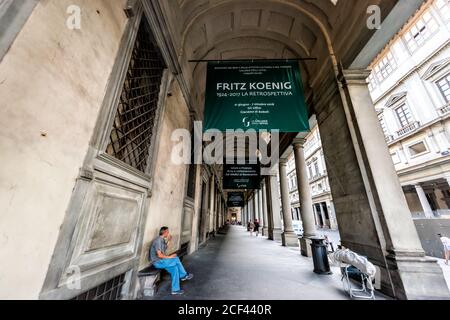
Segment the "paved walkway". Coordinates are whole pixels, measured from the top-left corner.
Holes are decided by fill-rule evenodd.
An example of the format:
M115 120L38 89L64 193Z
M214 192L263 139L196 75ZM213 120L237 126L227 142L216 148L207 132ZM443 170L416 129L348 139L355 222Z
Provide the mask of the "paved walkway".
M312 272L313 267L312 259L300 256L299 250L283 247L280 243L261 238L251 237L242 226L231 226L227 235L218 235L200 250L184 259L184 264L187 270L195 275L193 280L183 283L183 288L186 293L182 296L170 296L170 276L165 276L154 299L159 299L224 300L340 300L349 298L342 289L339 269L333 268L333 276L321 276Z

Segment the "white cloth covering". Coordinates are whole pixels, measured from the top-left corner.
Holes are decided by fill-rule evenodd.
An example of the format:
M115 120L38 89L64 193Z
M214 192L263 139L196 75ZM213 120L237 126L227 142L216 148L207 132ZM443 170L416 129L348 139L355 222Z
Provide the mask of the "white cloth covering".
M338 264L341 263L352 265L362 272L368 276L373 279L376 273L376 269L374 265L366 258L355 253L348 249L344 249L342 250L338 250L332 254L330 257L332 261Z

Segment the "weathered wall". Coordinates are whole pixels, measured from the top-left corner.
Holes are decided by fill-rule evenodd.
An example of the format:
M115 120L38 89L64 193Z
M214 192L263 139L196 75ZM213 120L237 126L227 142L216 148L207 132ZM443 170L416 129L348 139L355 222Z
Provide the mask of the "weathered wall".
M157 151L153 190L149 205L149 209L143 243L143 249L140 263L142 267L148 265L148 250L152 242L158 235L159 230L161 226L168 226L173 237L173 241L174 249L178 249L180 236L184 201L185 195L185 184L187 172L187 165L177 165L171 161L172 147L177 143L171 141L171 135L174 130L183 128L189 130L189 112L178 84L175 80L169 90L172 94L167 100L160 130L159 143Z
M86 154L95 123L126 21L123 9L126 0L48 0L40 2L0 65L0 203L0 298L34 299L38 297L65 213L79 169ZM66 27L67 7L75 4L82 8L82 30L71 30Z

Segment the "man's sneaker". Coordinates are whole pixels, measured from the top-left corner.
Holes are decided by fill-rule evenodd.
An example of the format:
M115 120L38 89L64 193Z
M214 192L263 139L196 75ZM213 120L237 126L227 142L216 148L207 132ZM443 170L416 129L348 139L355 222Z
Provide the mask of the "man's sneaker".
M183 278L182 277L181 281L185 281L190 280L194 277L193 274L188 274Z
M174 291L170 294L175 295L183 295L184 294L184 290L180 290L178 291Z

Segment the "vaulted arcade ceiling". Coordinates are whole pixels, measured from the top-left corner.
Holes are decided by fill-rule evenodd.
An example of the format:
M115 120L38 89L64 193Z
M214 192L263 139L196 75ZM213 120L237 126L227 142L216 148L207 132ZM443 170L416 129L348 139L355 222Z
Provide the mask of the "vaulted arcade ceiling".
M301 61L304 85L307 95L311 92L310 88L319 83L332 66L330 56L336 56L337 60L349 64L361 50L370 38L374 31L367 28L366 23L368 16L367 11L368 5L380 5L382 17L386 17L398 0L240 0L175 0L171 1L160 1L184 75L192 93L192 99L199 116L201 117L203 109L206 63L190 63L189 60L210 59L257 59L314 58L318 61Z

